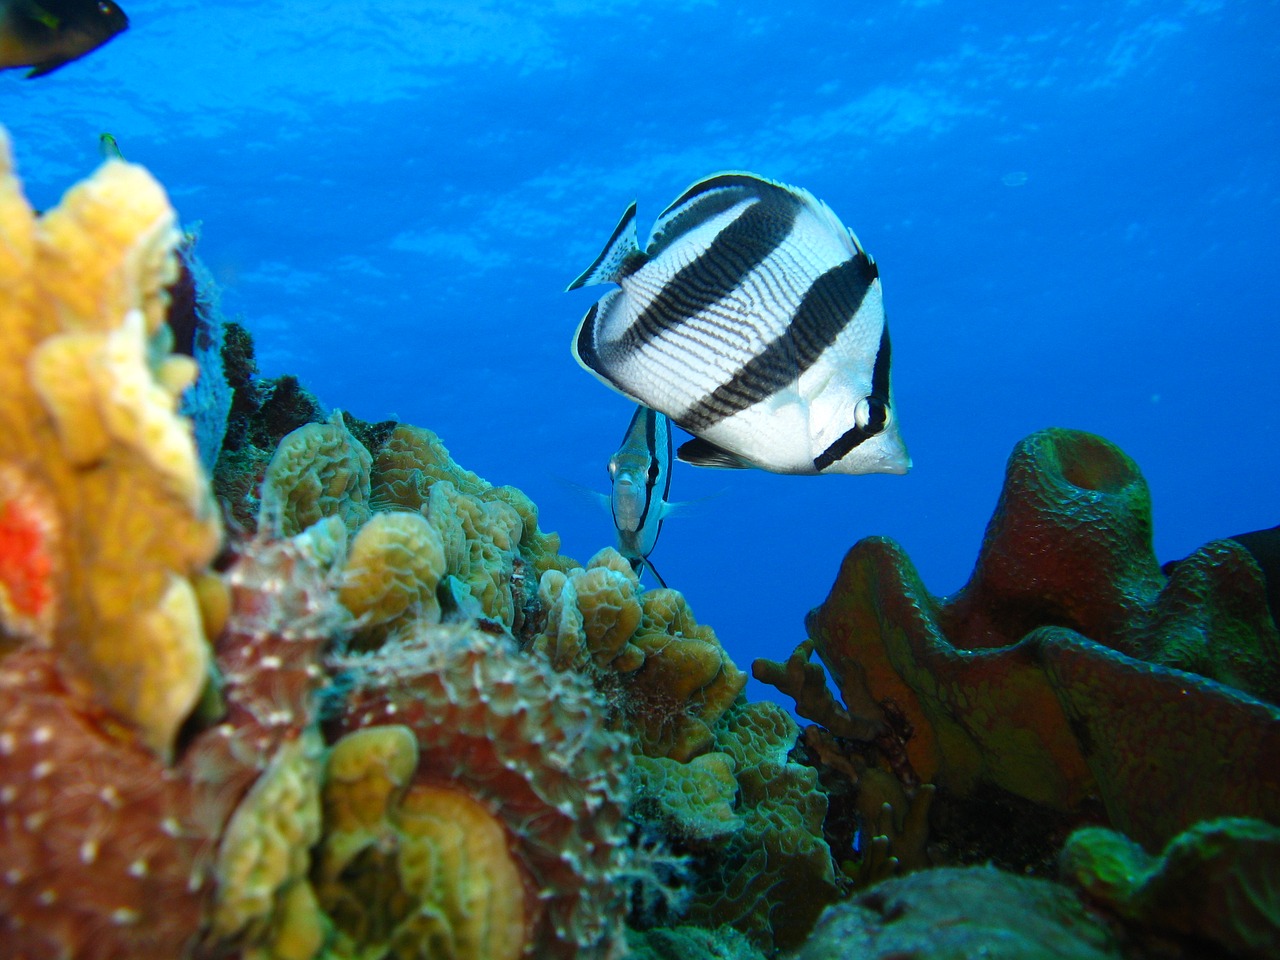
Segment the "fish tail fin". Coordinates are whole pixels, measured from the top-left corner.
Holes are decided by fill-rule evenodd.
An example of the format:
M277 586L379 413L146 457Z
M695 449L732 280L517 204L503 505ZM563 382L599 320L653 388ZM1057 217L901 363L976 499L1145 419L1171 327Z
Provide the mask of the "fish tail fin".
M593 263L567 287L567 291L590 285L614 282L638 269L647 259L638 246L635 221L637 204L633 201L625 212L603 250Z

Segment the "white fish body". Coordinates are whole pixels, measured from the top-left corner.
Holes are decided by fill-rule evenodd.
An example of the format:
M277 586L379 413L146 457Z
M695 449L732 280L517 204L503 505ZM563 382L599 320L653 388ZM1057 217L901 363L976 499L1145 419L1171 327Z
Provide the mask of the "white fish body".
M643 252L636 243L634 203L627 211L601 255L569 288L612 281L619 285L589 309L576 334L573 353L584 367L621 394L666 414L696 438L680 447L679 458L703 466L756 467L781 474L904 472L911 465L897 428L889 376L889 343L877 267L831 210L807 192L743 173L719 174L694 184L659 217Z

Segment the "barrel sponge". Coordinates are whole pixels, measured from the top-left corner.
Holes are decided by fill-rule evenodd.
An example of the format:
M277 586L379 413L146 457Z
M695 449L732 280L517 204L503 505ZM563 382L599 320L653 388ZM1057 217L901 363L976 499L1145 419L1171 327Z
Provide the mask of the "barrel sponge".
M320 902L334 922L335 934L329 955L336 958L383 955L410 941L431 956L447 956L461 960L515 960L523 955L526 942L525 890L520 870L508 847L506 830L489 809L466 793L449 787L412 783L419 755L414 733L400 724L356 730L337 741L330 754L324 792L325 825L316 874Z
M350 533L354 533L369 516L371 457L368 450L347 430L340 411L335 411L328 422L307 424L291 432L282 439L265 472L262 488L262 514L268 528L278 535L293 536L325 517L336 516L342 519Z
M636 746L649 756L667 756L686 761L712 748L712 727L741 693L747 676L732 662L709 626L698 624L683 595L673 589L659 588L642 594L642 621L631 642L646 655L642 667L627 675L623 708L636 729Z
M197 372L191 359L169 354L164 289L174 278L175 216L161 187L142 169L114 159L66 194L59 206L38 219L23 198L11 168L7 139L0 138L0 303L5 329L0 345L0 460L6 464L0 495L3 535L1 632L51 646L120 718L138 728L147 744L164 756L210 678L209 652L190 579L206 569L221 541L221 526L187 421L177 415L178 398ZM15 606L15 586L28 591Z
M395 723L412 729L420 753L413 784L463 792L499 820L521 881L526 912L526 955L559 960L611 957L625 910L623 878L632 868L626 814L630 751L627 736L607 729L605 705L581 675L555 670L546 660L519 652L510 637L494 635L464 624L441 624L394 636L375 651L336 658L352 680L344 711L334 724L337 733ZM370 862L378 877L386 873Z
M431 622L439 621L439 605L436 598L436 588L446 569L443 541L439 533L420 513L396 512L376 514L361 527L352 542L341 577L339 600L357 619L357 627L362 634L382 636L398 623L410 618Z

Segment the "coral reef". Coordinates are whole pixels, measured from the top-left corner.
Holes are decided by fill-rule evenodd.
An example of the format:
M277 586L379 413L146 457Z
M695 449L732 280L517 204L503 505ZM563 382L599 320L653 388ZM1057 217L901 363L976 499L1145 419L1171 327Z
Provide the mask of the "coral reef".
M1062 874L1082 889L1094 903L1110 908L1130 926L1135 941L1154 934L1167 938L1178 935L1234 957L1262 960L1280 954L1280 826L1244 818L1228 818L1202 822L1173 838L1159 856L1152 856L1123 835L1102 827L1082 828L1069 838L1061 854Z
M1280 710L1254 696L1274 696L1280 639L1268 611L1261 572L1245 548L1231 541L1215 541L1176 566L1167 580L1152 555L1149 495L1137 467L1115 447L1089 434L1048 429L1017 445L972 578L956 597L943 602L928 593L902 549L882 538L865 539L848 553L828 600L807 618L811 643L798 651L797 664L757 663L756 674L796 697L800 714L826 725L847 752L861 752L870 766L894 774L909 792L929 781L950 797L966 797L985 784L1056 810L1085 815L1090 796L1100 796L1111 825L1153 849L1201 819L1234 814L1280 821ZM843 695L842 707L803 668L810 649L818 653Z
M1118 960L1125 956L1118 941L1103 924L1090 916L1067 888L1039 878L1027 878L988 867L929 869L886 881L825 912L807 943L788 957L792 960L893 960L908 957L924 960L964 960L978 956L995 960Z
M460 468L431 430L326 411L293 377L257 380L248 333L232 324L198 344L212 300L198 269L177 274L175 218L162 191L143 170L113 159L42 218L27 206L0 143L0 706L0 953L18 958L236 957L251 960L425 957L470 960L642 957L720 958L967 955L1118 957L1117 934L1131 948L1270 957L1276 950L1280 797L1280 644L1264 590L1275 583L1271 531L1213 543L1161 573L1151 556L1149 500L1137 469L1111 445L1084 434L1048 430L1019 446L971 583L949 602L930 596L897 546L875 538L854 547L827 602L809 617L810 638L784 662L757 661L755 673L796 698L806 731L779 705L745 700L745 676L677 590L644 590L629 563L610 547L582 566L562 555L526 495ZM212 482L203 472L188 412L209 400L215 435L223 401L187 394L197 367L178 347L223 370L234 395ZM1075 824L1105 820L1066 839L1059 885L994 869L921 869L940 856L1043 871ZM214 489L231 528L224 543Z

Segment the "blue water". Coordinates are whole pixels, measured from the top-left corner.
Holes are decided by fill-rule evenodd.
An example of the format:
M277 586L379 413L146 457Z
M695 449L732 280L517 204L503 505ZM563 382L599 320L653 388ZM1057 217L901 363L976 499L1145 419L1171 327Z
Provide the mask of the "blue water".
M223 288L224 306L254 332L263 374L296 373L326 402L372 421L392 416L437 430L461 465L527 491L581 562L612 539L611 521L559 481L606 488L605 463L630 419L631 407L576 366L567 348L580 317L602 289L560 292L595 256L628 202L638 199L641 230L692 180L733 167L804 186L829 203L879 262L893 337L897 410L916 466L909 476L791 478L677 466L672 496L699 503L668 523L652 559L745 668L754 656L783 657L803 635L802 615L825 597L844 551L860 537L882 533L903 542L934 592L951 593L967 578L1014 442L1051 424L1094 431L1121 445L1141 466L1153 489L1157 554L1179 558L1206 540L1280 522L1280 4L1260 0L1025 3L577 2L122 1L133 28L87 58L35 82L0 74L0 119L10 130L31 202L45 207L97 165L101 130L164 182L186 224L203 223L200 253Z

